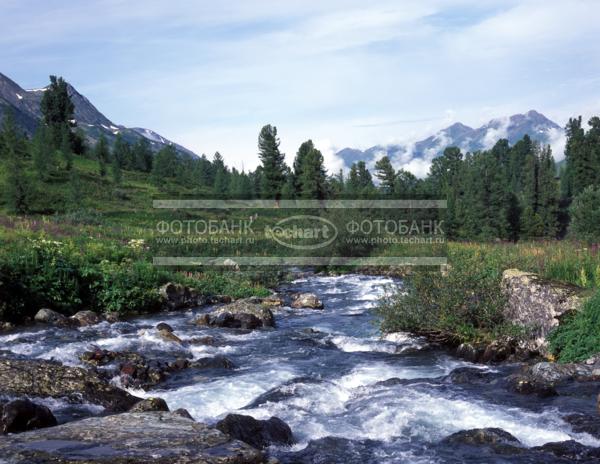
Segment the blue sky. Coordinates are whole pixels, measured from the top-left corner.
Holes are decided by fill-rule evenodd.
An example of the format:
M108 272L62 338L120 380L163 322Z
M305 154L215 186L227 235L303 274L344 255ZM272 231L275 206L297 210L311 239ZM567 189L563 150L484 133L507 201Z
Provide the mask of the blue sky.
M330 171L340 166L334 150L348 146L364 148L372 145L417 140L457 121L476 126L492 118L536 109L562 125L569 116L600 114L600 0L372 0L368 2L351 0L223 0L218 2L198 0L94 0L77 2L62 0L0 0L0 70L26 88L46 86L48 74L63 75L115 123L149 128L202 154L219 150L230 164L252 168L257 164L256 141L260 126L271 122L278 127L284 150L291 158L302 141L312 137L325 154Z

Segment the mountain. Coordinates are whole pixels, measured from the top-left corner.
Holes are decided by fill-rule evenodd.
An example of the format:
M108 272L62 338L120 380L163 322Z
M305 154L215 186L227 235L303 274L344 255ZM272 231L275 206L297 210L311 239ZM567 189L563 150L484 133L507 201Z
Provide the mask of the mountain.
M116 135L120 133L127 142L134 143L141 138L147 139L155 152L168 145L173 145L180 154L187 156L196 156L192 151L165 138L150 129L138 128L130 128L114 123L101 113L86 97L81 94L71 85L67 83L69 95L74 105L74 118L77 125L84 132L89 143L93 145L103 133L110 145L116 140ZM7 111L12 110L17 124L28 134L32 135L42 118L42 114L40 110L40 105L45 88L25 90L16 83L0 72L0 120Z
M368 166L372 166L376 160L386 155L397 164L404 165L415 159L429 161L443 152L446 147L453 146L460 147L464 153L491 148L499 139L506 138L513 144L527 134L534 140L544 144L550 144L564 134L564 130L557 124L535 110L523 114L516 114L507 118L494 119L479 128L472 128L459 122L452 125L425 139L412 144L405 144L377 145L363 151L352 148L345 148L339 151L336 156L343 158L345 166L349 167L355 162L362 160L366 162Z

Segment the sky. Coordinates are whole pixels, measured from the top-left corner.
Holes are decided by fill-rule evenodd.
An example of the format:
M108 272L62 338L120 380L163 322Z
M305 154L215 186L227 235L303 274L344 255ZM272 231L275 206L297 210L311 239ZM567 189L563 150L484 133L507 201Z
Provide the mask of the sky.
M282 148L290 163L300 143L311 138L322 151L330 173L342 167L334 152L344 147L365 148L378 144L417 141L457 121L476 127L491 119L536 109L562 126L570 116L600 114L600 0L293 0L94 0L75 2L71 0L0 0L0 71L27 89L46 86L49 74L62 75L112 121L126 126L149 128L199 154L219 151L230 165L251 170L258 164L257 137L261 126L270 123L278 128Z

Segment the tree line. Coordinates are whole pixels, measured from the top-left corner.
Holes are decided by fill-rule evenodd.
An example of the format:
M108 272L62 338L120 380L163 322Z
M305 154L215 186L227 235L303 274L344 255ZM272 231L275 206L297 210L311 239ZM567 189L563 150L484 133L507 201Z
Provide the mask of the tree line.
M150 181L161 190L168 179L189 187L199 196L216 198L313 199L357 198L446 199L445 230L450 238L462 240L513 240L564 237L571 218L575 218L570 230L587 239L600 239L600 219L594 211L600 211L600 117L589 119L589 130L583 127L581 117L570 119L566 127L565 163L558 173L550 147L539 144L526 135L512 146L505 138L500 140L490 149L465 154L458 147L448 147L433 161L428 175L421 180L404 169L396 169L387 155L373 163L373 175L364 161L355 162L347 172L327 173L322 154L310 139L300 145L290 167L286 164L276 126L264 125L258 136L259 167L249 172L228 167L218 151L210 160L205 154L199 157L182 154L171 144L154 153L148 140L141 136L132 144L119 133L111 147L102 135L91 149L74 121L74 107L69 97L67 84L63 79L52 76L41 103L42 121L32 139L28 140L16 127L10 114L5 118L0 135L0 155L7 168L5 195L9 206L16 213L28 212L28 191L32 182L49 180L57 172L68 173L73 198L80 196L81 184L76 171L72 169L74 156L85 156L96 160L100 177L110 176L116 188L123 183L123 171L138 171L147 174ZM31 159L36 175L34 180L28 175L24 165L26 158Z

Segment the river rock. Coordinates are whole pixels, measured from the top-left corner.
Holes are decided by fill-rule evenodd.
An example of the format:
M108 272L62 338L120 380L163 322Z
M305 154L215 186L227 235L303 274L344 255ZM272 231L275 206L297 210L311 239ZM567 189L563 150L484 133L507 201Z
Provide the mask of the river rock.
M231 438L220 431L172 413L162 412L146 412L142 413L127 413L103 417L95 417L65 424L49 429L38 430L3 438L0 442L0 456L9 463L63 463L100 464L112 463L143 464L258 464L264 461L262 453L245 443Z
M276 417L272 417L267 420L258 420L250 416L235 414L230 414L216 424L217 429L256 448L262 449L272 444L285 445L291 445L295 443L292 432L288 425L280 419Z
M120 321L121 317L119 313L114 311L110 311L112 312L107 312L103 314L105 320L110 323L115 323Z
M600 439L600 416L596 415L594 416L578 413L576 413L561 417L563 420L571 425L573 431L577 433L588 433L596 438Z
M113 412L126 411L140 400L127 392L114 386L94 372L80 367L70 367L49 361L0 359L0 394L12 396L27 396L60 398L65 397L79 397L90 403L98 404Z
M193 420L195 420L194 419L190 413L189 412L189 411L183 408L180 408L172 412L175 414L188 419Z
M34 319L37 322L46 324L61 325L67 325L67 317L53 310L46 308L42 308L35 314Z
M519 440L509 433L499 428L479 428L479 429L463 430L455 433L443 439L442 442L448 444L484 445L494 445L501 444L518 445L520 444Z
M594 378L592 366L581 363L568 363L562 364L551 362L540 362L526 368L525 374L539 383L557 383L569 380L591 380Z
M175 343L181 345L183 345L183 341L176 335L171 330L165 329L161 329L163 330L158 330L158 333L159 337L165 341Z
M174 331L172 327L168 324L164 322L160 322L160 323L156 325L156 329L160 332L161 331L172 332Z
M58 422L50 410L45 406L36 404L27 399L19 399L7 403L0 408L0 425L3 433L17 433L42 428L56 426Z
M199 316L196 320L194 324L218 327L239 328L252 330L257 328L266 327L274 327L275 323L273 314L270 309L260 304L253 303L247 300L239 300L235 302L224 306L210 313Z
M78 325L83 327L85 326L89 326L97 324L101 322L101 318L94 312L85 310L87 311L80 311L73 315L70 319L77 321Z
M582 304L584 300L584 289L576 286L543 279L536 274L524 272L514 269L504 271L501 285L507 300L503 313L507 321L526 327L529 334L529 348L543 353L547 353L547 343L545 338L550 331L559 324L560 317L567 313L577 310Z
M537 380L533 378L521 375L512 375L507 378L507 384L508 390L521 394L528 395L534 394L541 398L546 398L559 395L558 394L553 383L543 382Z
M170 282L160 287L159 292L164 306L169 310L176 310L200 306L206 303L206 298L200 294L195 289L179 284Z
M166 412L170 411L168 406L165 400L161 398L154 397L145 399L135 404L128 412L149 412L153 411Z
M226 357L221 355L216 355L218 356L201 358L189 363L189 367L193 368L204 369L233 369L235 366L231 360Z
M454 369L445 379L445 380L455 384L474 384L489 383L493 379L495 375L488 371L472 367L462 367Z
M591 463L600 461L600 448L594 448L583 445L573 440L547 443L541 446L531 448L532 451L547 453L554 455L554 456L564 458L570 461L588 462ZM537 462L548 462L548 461L541 459ZM562 459L560 462L564 462Z
M291 304L291 307L296 308L302 308L321 309L325 308L322 302L315 294L311 293L303 293L298 295Z

